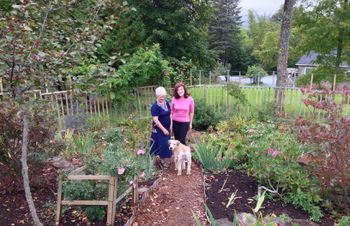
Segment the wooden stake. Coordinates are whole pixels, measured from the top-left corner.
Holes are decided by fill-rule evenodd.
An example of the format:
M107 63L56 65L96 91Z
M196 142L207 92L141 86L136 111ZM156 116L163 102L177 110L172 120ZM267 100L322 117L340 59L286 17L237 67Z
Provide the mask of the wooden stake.
M60 223L60 219L62 207L61 202L62 204L62 179L59 179L58 185L57 200L56 218L55 225L59 225Z
M313 74L311 74L310 85L309 89L310 87L310 91L312 89L313 81Z
M3 93L3 82L1 77L0 80L0 93Z

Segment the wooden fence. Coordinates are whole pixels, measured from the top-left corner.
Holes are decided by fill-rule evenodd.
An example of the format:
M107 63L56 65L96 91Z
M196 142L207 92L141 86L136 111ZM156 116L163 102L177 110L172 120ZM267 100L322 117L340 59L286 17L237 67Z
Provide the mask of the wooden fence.
M73 90L57 91L56 92L42 93L41 90L32 90L25 93L29 98L40 99L48 101L48 110L53 112L56 114L59 127L64 130L65 126L65 122L67 118L72 116L79 115L109 117L112 105L108 98L102 96L97 94L84 94L78 93ZM8 95L7 93L0 92L0 97Z
M240 105L236 99L228 93L226 84L217 84L215 85L203 85L189 86L187 87L190 93L196 101L201 100L211 107L215 112L224 113L229 115L235 112L244 113L248 113L259 110L263 112L274 111L281 111L282 109L275 109L274 104L276 100L275 94L276 90L283 90L285 94L283 110L288 116L293 117L301 116L305 117L316 116L319 120L324 112L314 110L309 107L305 106L304 101L305 97L299 88L285 87L244 86L240 86L241 91L244 93L247 103ZM154 102L156 98L154 92L156 86L149 86L145 87L141 87L137 88L137 96L138 110L140 114L149 114L150 107ZM332 97L338 104L342 105L344 114L350 115L349 95L345 99L339 94L337 94ZM168 94L172 93L171 88L168 88ZM320 99L325 97L320 94Z
M188 90L197 103L201 100L211 107L215 112L222 113L229 115L235 112L247 114L258 110L265 112L279 111L282 109L274 109L275 97L275 92L279 89L284 91L285 95L283 110L288 116L292 117L303 116L303 117L316 116L319 120L324 112L314 110L304 105L304 96L299 88L285 87L245 86L239 86L247 101L245 104L239 104L237 100L227 92L227 84L216 84L214 85L202 85L188 86ZM39 90L33 90L27 93L34 98L40 98L48 101L51 111L56 113L60 129L66 128L65 122L70 116L79 115L109 117L113 108L111 101L107 98L96 94L84 94L78 93L73 90L58 91L47 93L43 93ZM133 114L140 117L146 117L150 115L150 108L156 99L155 94L155 90L156 86L148 86L136 88L134 93L136 100L129 105L129 109L125 109L120 106L115 106L113 109L113 114L118 114L115 109L119 109L128 115ZM339 94L332 95L337 104L342 105L344 114L350 115L350 96L344 97ZM167 88L169 96L170 97L172 93L172 88ZM0 93L0 97L7 94L5 93ZM320 95L320 99L325 97Z

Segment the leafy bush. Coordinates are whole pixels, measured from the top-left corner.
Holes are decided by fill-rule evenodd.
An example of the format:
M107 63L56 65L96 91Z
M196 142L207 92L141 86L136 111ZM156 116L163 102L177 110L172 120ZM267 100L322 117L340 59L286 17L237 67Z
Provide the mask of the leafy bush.
M170 80L169 76L172 75L173 71L169 66L169 62L163 58L160 50L160 46L157 44L150 48L146 49L141 48L133 54L133 56L128 60L129 61L120 67L115 75L107 78L105 88L107 89L103 92L108 94L112 100L116 101L121 104L125 103L128 99L132 98L132 90L136 87L144 85L154 85L156 84L166 86L170 86Z
M19 175L21 167L20 159L22 136L22 116L18 104L11 100L3 99L0 103L0 161L8 166L8 167ZM33 153L42 153L55 152L57 147L55 142L52 140L55 129L55 121L52 115L48 109L50 109L45 101L32 102L31 108L31 112L29 116L29 136L28 151L29 157L34 157L39 156L45 157L45 155L37 155ZM34 159L30 158L29 161L33 168ZM39 163L42 161L35 161L35 163Z
M238 83L228 83L227 86L227 91L230 96L234 97L234 100L235 108L239 107L239 109L242 105L246 105L250 103L248 101L246 97L246 96L240 87L240 84Z
M63 194L66 200L107 200L108 188L107 182L103 183L98 183L91 181L84 181L80 182L75 181L65 182L63 189ZM106 212L105 208L97 206L88 206L80 208L86 213L90 221L99 220L103 220L105 216Z
M254 66L248 66L248 67L247 71L246 76L252 79L253 79L253 84L257 84L260 83L261 78L267 75L267 73L261 66L257 65L252 65Z
M324 192L332 191L343 196L342 201L338 200L333 203L347 209L349 205L347 201L349 197L350 176L350 116L343 116L343 110L341 106L335 103L334 94L329 83L322 83L323 91L318 91L303 89L302 91L304 95L304 104L309 107L322 113L325 117L321 122L314 119L299 118L297 124L299 131L299 138L303 143L309 147L309 153L312 157L312 161L309 168L313 174L317 175L321 183L321 187ZM349 96L349 91L340 92L344 99ZM331 195L326 196L330 198Z
M313 84L317 84L320 88L321 83L325 81L327 81L333 83L335 73L337 75L336 80L337 83L346 82L344 81L348 82L350 81L350 77L346 75L343 69L331 67L321 66L317 68L314 68L316 69L310 71L304 75L299 77L296 82L297 86L301 87L309 85L311 80L311 76L313 75Z
M209 128L210 126L215 127L215 126L223 117L224 116L220 113L216 113L211 106L207 105L203 99L200 99L196 100L196 106L194 116L193 124L193 128L197 130L205 130Z
M282 133L278 130L276 130L276 126L272 124L265 124L259 123L247 130L248 145L246 151L246 158L248 159L247 168L248 172L259 180L262 184L271 184L279 189L279 192L284 196L284 200L310 213L313 220L318 221L322 215L321 211L318 205L320 201L320 196L319 183L317 179L312 177L298 164L297 159L305 150L303 146L297 142L296 137L287 131Z
M183 57L181 60L178 60L174 58L171 59L170 64L170 65L173 69L173 73L171 77L170 78L171 84L174 85L178 82L182 81L183 82L186 84L190 84L191 75L190 77L191 72L195 67L192 61L187 59ZM192 77L192 81L193 80L196 78Z

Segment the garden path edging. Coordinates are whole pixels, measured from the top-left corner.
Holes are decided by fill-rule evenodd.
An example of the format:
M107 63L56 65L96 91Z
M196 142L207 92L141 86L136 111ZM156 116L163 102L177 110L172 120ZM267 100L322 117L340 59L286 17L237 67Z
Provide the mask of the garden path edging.
M133 206L132 215L129 219L124 225L125 226L132 226L136 218L137 213L137 209L141 203L143 203L149 196L158 185L161 180L161 174L160 174L158 179L156 179L153 183L147 190L142 193L142 197L138 200L137 205L136 204L134 208ZM140 191L140 188L139 189Z

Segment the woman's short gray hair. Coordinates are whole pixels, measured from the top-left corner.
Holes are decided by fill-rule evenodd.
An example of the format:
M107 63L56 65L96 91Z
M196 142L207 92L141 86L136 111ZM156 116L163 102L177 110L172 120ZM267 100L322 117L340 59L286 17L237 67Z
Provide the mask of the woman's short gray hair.
M156 88L155 92L156 96L166 96L167 93L164 87L159 87L157 88Z

